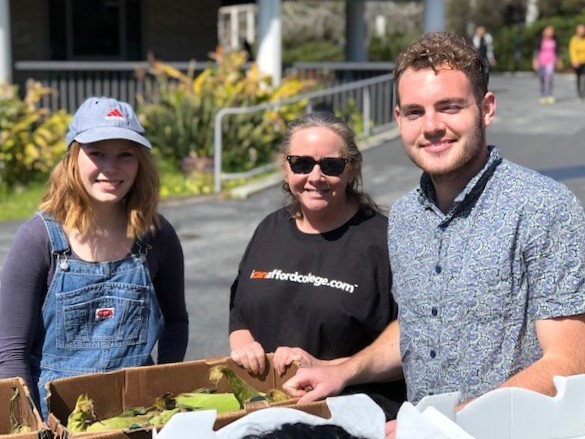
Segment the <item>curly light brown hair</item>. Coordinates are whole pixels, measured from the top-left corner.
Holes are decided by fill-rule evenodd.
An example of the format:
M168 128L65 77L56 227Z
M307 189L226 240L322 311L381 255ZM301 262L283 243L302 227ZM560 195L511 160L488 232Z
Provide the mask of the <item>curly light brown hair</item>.
M483 102L483 98L488 91L489 74L486 64L478 50L463 37L454 33L446 32L433 32L425 34L422 38L410 44L397 58L394 71L394 77L397 91L401 75L408 69L418 70L431 69L436 72L441 69L446 68L463 72L469 80L478 106ZM400 98L397 92L398 102Z

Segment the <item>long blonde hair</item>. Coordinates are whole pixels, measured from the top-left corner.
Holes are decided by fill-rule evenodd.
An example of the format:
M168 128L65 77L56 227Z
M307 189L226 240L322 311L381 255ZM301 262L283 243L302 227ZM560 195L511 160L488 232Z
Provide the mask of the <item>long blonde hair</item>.
M88 194L81 181L78 168L78 159L80 146L77 142L73 142L64 156L53 170L48 182L48 190L42 198L39 208L60 222L66 230L78 230L82 235L86 235L95 224L96 218ZM153 158L149 150L139 145L135 145L134 149L139 163L138 171L133 185L124 200L128 220L127 229L127 236L132 239L154 231L161 223L157 212L159 197L159 175Z

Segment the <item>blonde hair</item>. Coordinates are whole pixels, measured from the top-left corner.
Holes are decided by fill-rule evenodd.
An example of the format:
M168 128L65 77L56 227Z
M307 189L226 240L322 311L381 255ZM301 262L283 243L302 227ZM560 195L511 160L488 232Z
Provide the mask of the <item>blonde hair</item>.
M52 171L48 183L48 190L42 198L39 208L61 223L66 230L78 230L82 235L86 235L95 224L95 213L90 202L90 198L81 181L78 168L78 159L80 146L77 142L73 142L64 156ZM139 163L137 175L133 185L124 200L128 220L127 229L127 236L132 239L154 231L161 223L157 212L159 197L159 175L152 155L145 147L135 144L134 149Z

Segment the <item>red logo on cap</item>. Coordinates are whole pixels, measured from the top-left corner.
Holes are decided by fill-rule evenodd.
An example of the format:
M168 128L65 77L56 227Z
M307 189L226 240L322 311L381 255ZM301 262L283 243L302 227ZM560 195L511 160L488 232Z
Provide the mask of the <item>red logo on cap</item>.
M107 114L105 118L106 120L117 119L125 119L124 116L121 111L117 108L116 108L107 113Z

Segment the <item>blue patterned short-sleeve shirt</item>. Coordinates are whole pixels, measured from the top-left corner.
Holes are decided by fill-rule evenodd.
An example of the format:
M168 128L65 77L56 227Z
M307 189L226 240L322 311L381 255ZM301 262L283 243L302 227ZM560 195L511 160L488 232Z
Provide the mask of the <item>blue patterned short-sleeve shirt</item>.
M537 320L585 313L585 213L578 199L563 185L547 177L503 159L497 147L490 147L490 157L487 164L456 199L452 210L445 216L434 203L433 187L427 174L422 174L420 186L394 203L389 220L389 252L393 275L393 295L399 306L400 342L404 373L408 384L408 399L415 403L428 394L461 391L463 400L488 392L542 356L534 325Z

